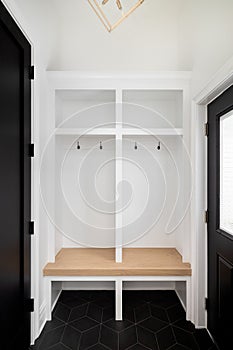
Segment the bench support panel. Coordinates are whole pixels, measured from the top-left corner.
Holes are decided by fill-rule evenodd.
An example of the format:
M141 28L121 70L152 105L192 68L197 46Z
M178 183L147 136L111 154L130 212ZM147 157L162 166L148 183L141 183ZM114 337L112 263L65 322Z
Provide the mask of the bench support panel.
M117 279L115 282L115 317L116 321L121 321L123 318L122 301L122 281L121 279Z
M110 281L115 283L115 320L119 321L123 320L122 300L123 286L123 282L165 282L163 281L172 282L186 282L186 320L192 320L191 295L191 276L126 276L121 277L115 276L102 276L104 277L96 276L47 276L44 277L46 296L46 317L49 322L52 318L52 282L89 282L93 282L97 281L102 282Z

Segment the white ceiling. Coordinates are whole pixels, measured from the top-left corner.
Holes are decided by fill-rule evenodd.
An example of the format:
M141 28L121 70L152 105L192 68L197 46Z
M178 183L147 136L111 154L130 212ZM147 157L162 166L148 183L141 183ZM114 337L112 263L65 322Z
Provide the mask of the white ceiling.
M113 71L125 71L188 70L193 70L195 83L200 85L201 81L205 81L233 55L233 47L232 43L233 25L232 17L233 9L233 0L146 0L129 18L110 34L104 28L86 0L3 0L9 2L16 1L31 26L36 43L40 45L41 55L45 53L46 68L54 70Z

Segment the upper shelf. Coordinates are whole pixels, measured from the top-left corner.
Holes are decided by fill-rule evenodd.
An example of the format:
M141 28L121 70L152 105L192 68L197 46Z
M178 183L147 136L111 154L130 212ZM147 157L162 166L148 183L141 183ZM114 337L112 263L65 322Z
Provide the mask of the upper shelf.
M141 129L165 129L173 127L177 128L183 128L183 96L182 91L173 91L169 90L165 91L160 90L124 90L122 96L122 119L125 128L137 127Z
M92 135L115 135L116 133L116 129L114 128L95 128L91 129L79 128L56 128L55 130L55 134L58 135L75 135L79 136Z
M123 128L119 129L115 128L96 128L88 130L88 129L66 128L58 128L56 129L55 130L55 134L58 135L75 135L79 136L92 135L117 135L121 134L124 136L149 136L153 135L160 136L182 136L183 134L183 129L181 128L156 128L150 129L128 128Z
M55 128L75 129L67 134L77 134L76 130L80 129L78 134L84 130L92 130L87 134L96 135L100 134L109 135L115 135L114 129L117 122L126 130L122 132L122 135L176 135L182 134L181 129L183 126L183 94L181 90L122 90L118 91L113 89L109 90L90 89L72 90L56 90L55 95ZM60 135L66 133L58 131ZM144 130L151 130L151 132L143 131ZM177 130L172 130L173 126Z
M130 128L124 128L122 134L125 135L140 136L140 135L144 136L149 135L147 136L153 135L157 135L157 136L161 135L168 136L178 136L183 135L183 129L181 128L156 128L148 129Z

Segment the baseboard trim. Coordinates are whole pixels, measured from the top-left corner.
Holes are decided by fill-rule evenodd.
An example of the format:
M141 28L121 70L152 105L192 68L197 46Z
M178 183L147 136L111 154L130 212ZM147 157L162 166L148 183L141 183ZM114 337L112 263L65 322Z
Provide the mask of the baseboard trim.
M54 301L52 305L52 311L53 311L56 304L60 296L63 289L61 289L58 293L58 294Z
M45 325L46 321L46 302L44 301L40 307L39 310L39 333L40 335Z
M186 311L186 305L185 307L184 303L176 289L173 290L176 292L177 298L178 296L180 303L181 301L181 304L185 311Z
M127 281L123 283L123 290L175 290L175 282L171 281L151 282L144 281L138 282L135 281L131 282L127 282ZM63 280L62 286L62 290L115 290L115 286L114 282L64 282Z

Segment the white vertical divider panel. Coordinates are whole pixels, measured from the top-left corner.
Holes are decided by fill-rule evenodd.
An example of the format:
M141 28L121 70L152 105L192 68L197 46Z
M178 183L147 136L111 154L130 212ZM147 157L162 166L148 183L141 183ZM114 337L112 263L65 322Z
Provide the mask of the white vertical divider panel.
M55 178L55 135L53 132L55 129L56 118L55 97L55 89L49 87L48 92L48 102L49 100L48 109L48 115L51 119L51 128L50 132L53 134L51 142L53 155L51 162L49 166L50 167L49 171L52 173L51 177ZM54 222L53 224L49 217L47 217L48 233L48 261L51 262L55 262L56 250L56 236ZM54 213L55 209L55 185L53 184L50 190L51 192L51 196L50 201L51 209ZM47 136L50 137L50 135ZM46 214L49 215L49 213Z
M123 172L122 155L122 90L117 88L116 93L116 140L115 138L116 145L115 150L116 148L115 155L116 159L115 168L115 194L116 204L115 209L116 213L115 218L115 261L118 263L122 263L122 223L123 225L122 218L122 214L121 210L122 206L122 194L121 190L120 185L122 181Z
M118 321L122 321L123 319L122 301L122 297L123 283L121 278L116 278L115 285L115 320Z
M191 118L190 91L190 83L186 82L185 86L183 88L183 141L187 151L190 157L191 147L190 122ZM190 262L191 256L191 250L190 227L190 222L192 214L190 208L190 203L184 198L185 204L184 202L184 207L188 206L186 215L185 215L182 228L183 232L183 243L182 256L183 262ZM192 175L193 167L192 163L190 169L188 169L188 165L186 164L184 159L185 155L183 154L183 172L184 186L188 187L193 186ZM183 152L185 152L185 150L183 147ZM189 182L187 179L190 179ZM191 182L189 185L190 180ZM190 160L191 162L191 157ZM190 178L191 175L191 179Z

